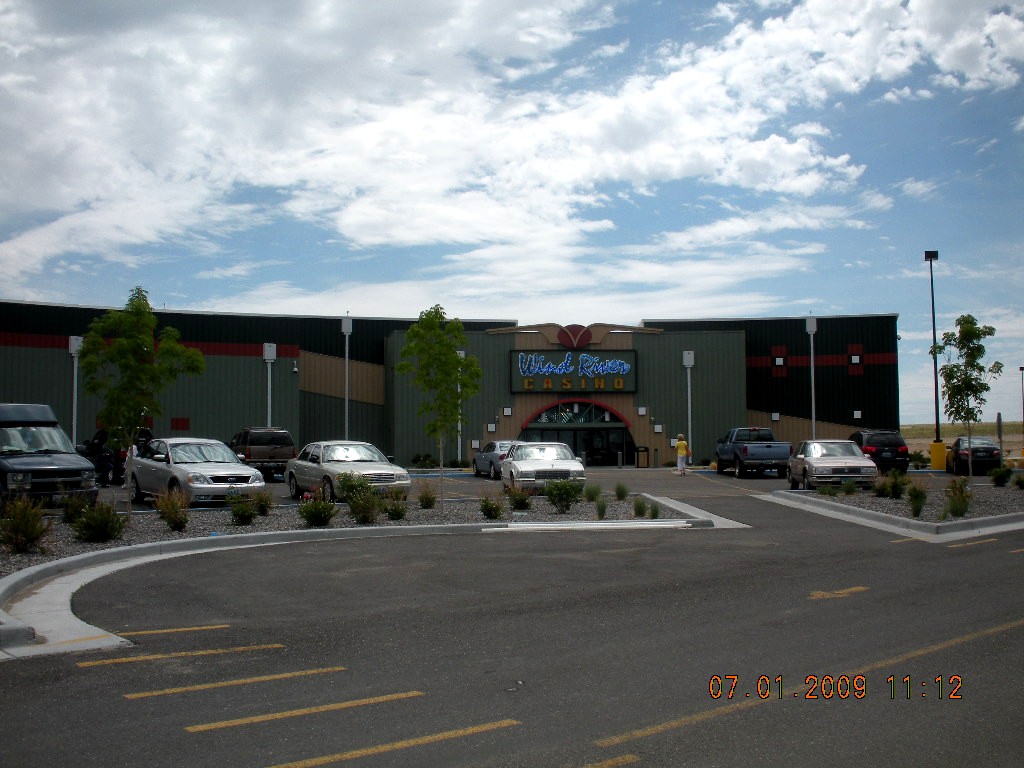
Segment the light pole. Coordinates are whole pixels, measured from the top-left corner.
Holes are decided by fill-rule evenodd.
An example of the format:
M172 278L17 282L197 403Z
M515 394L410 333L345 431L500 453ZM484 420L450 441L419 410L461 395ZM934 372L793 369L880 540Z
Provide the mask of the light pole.
M349 439L349 407L350 395L349 390L350 386L349 367L349 349L350 337L352 333L352 319L346 316L342 321L342 332L345 338L345 392L344 415L344 436L346 440Z
M77 446L78 418L78 390L79 368L79 358L80 352L83 342L83 337L77 336L69 336L69 352L73 360L73 381L72 404L72 443Z
M267 406L266 427L272 427L272 368L273 364L276 360L276 343L264 343L264 349L263 358L266 364L267 370Z
M1022 444L1021 455L1024 456L1024 366L1020 366L1021 378L1022 407Z
M812 439L816 439L816 409L815 386L815 369L814 338L817 328L817 320L813 317L806 318L806 330L810 339L810 363L811 415L811 435Z
M929 267L931 303L933 376L935 435L931 449L931 464L933 470L942 469L945 464L945 452L940 433L938 366L937 361L937 339L933 263L938 260L938 251L924 251L924 258Z
M692 424L692 382L691 375L695 360L695 354L692 350L683 352L683 364L686 370L687 386L687 434L691 451L695 441ZM684 463L693 463L685 459L684 459Z

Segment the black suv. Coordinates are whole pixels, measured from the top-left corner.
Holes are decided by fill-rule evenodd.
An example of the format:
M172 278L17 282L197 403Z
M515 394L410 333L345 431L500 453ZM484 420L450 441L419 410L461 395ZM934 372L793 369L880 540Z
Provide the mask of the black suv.
M229 447L242 458L245 463L259 469L266 481L272 481L276 473L283 474L288 461L296 456L296 452L293 440L289 432L285 429L272 427L256 427L244 429L232 437Z
M908 447L902 435L897 430L862 430L852 434L849 439L855 442L866 456L873 460L881 473L886 473L893 469L906 473L909 468L910 460Z

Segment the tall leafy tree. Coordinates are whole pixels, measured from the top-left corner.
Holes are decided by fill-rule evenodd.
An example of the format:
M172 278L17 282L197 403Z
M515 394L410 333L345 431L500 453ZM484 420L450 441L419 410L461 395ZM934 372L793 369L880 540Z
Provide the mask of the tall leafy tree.
M93 320L84 339L80 354L80 363L85 391L100 396L103 403L98 416L107 429L111 445L124 449L133 442L147 415L156 416L162 413L158 394L182 374L201 374L205 369L205 359L200 351L180 344L180 333L174 328L165 326L157 332L157 320L144 288L135 286L123 310L112 310Z
M479 391L482 371L478 360L474 357L460 353L467 343L463 326L459 318L447 319L443 307L436 305L430 309L422 311L417 322L408 328L406 344L400 352L401 360L396 368L400 374L412 374L414 386L425 394L426 398L418 410L419 415L428 417L425 429L427 434L437 441L441 468L440 497L442 508L444 504L444 450L447 437L458 430L463 403Z
M981 421L982 411L991 382L1002 373L1003 363L996 361L986 368L982 361L987 351L982 341L995 335L995 328L989 325L979 326L976 318L969 314L959 316L955 322L956 330L943 333L941 343L934 346L932 354L945 356L947 362L939 368L945 402L944 411L948 418L965 426L969 444L972 439L973 425ZM973 476L973 450L968 450L968 474Z

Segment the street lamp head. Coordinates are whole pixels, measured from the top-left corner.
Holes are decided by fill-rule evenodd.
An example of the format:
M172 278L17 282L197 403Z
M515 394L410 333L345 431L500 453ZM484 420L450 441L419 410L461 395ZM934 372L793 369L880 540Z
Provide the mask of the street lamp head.
M934 261L938 261L938 250L932 251L924 251L924 260L928 262Z

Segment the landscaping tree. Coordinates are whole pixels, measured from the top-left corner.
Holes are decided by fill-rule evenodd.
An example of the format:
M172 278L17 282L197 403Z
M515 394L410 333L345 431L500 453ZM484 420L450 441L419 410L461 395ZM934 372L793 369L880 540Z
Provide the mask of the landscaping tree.
M425 427L428 435L437 441L441 470L439 495L442 511L444 507L444 448L448 434L458 431L463 402L479 391L482 372L478 360L474 357L460 353L467 343L462 323L456 318L447 321L444 310L439 304L421 313L418 321L409 328L406 343L400 354L402 359L396 368L400 374L413 374L413 385L427 396L417 413L430 417Z
M116 448L127 448L135 439L146 415L155 416L161 413L158 394L181 374L199 374L205 370L205 361L201 352L181 345L179 331L166 326L156 333L157 320L144 289L136 286L123 310L112 310L93 320L84 339L80 353L80 363L85 391L100 396L103 403L98 416L107 430L111 445Z
M987 368L981 363L986 351L981 341L996 334L992 326L979 326L975 317L966 313L955 320L956 332L948 331L942 334L942 342L933 348L932 353L936 355L944 355L947 361L939 370L945 402L944 410L948 418L965 426L970 445L973 425L980 421L986 393L990 390L990 382L1002 373L1003 363L996 361ZM972 451L968 449L968 475L973 476Z

